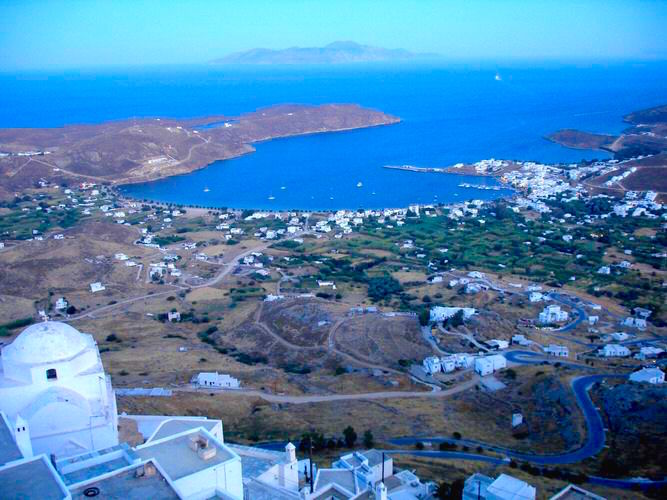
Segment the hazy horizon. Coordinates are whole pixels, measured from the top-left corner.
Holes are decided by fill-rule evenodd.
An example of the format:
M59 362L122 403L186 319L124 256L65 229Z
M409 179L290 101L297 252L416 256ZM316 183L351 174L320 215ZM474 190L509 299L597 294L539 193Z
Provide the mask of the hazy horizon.
M417 53L434 53L449 61L667 60L667 38L662 35L667 21L667 3L649 0L565 0L560 2L508 0L504 2L477 0L464 3L426 0L415 5L393 0L352 2L348 0L315 2L250 0L241 5L203 0L177 4L149 0L129 2L47 0L43 2L10 0L0 4L0 15L5 22L0 34L0 59L4 70L205 63L231 53L257 48L320 47L335 41L345 40L390 49L401 48Z

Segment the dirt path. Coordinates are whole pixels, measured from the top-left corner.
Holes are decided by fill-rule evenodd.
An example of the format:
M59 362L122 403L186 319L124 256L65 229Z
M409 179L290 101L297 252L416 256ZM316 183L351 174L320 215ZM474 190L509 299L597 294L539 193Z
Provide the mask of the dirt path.
M236 390L222 390L200 389L189 387L174 388L173 392L194 392L228 394L234 394L249 397L257 397L271 403L298 404L306 404L326 402L356 400L396 399L409 398L440 398L447 397L462 392L471 388L478 383L478 376L474 376L471 380L467 381L449 389L437 391L424 392L416 391L387 391L367 393L318 395L300 396L279 395L269 394L261 391L240 389Z

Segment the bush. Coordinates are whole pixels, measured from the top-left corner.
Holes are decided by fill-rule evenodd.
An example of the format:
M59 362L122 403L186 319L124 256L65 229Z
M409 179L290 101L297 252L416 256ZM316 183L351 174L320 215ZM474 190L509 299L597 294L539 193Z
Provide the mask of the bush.
M415 443L415 448L418 450L423 450L424 448L425 447L423 442L419 441Z

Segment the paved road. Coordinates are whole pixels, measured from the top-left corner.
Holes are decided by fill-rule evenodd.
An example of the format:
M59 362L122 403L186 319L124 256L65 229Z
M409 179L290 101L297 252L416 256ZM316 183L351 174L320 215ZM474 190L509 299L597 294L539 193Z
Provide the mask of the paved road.
M597 410L588 395L588 391L593 384L610 377L618 377L618 375L602 375L583 376L574 379L571 384L577 403L585 419L587 430L586 442L579 448L565 453L546 455L522 453L508 448L492 445L480 441L470 440L458 440L447 437L436 436L430 437L409 437L393 439L389 442L398 445L412 445L419 441L436 443L447 442L470 446L481 446L486 449L502 453L510 457L543 465L551 465L576 463L599 453L605 444L605 434L602 420ZM507 359L516 363L527 364L539 364L546 360L543 356L529 351L508 351L505 355ZM450 453L448 452L433 452L437 453Z

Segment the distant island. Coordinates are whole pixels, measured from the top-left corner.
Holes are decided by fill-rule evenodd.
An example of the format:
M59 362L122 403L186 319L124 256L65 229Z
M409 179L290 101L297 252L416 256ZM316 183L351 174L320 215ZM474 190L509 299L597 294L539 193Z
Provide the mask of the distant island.
M279 50L275 50L263 48L256 48L246 51L233 53L221 58L211 61L214 64L247 64L251 65L334 64L373 62L392 62L417 60L438 57L434 54L420 54L401 49L389 49L359 44L351 41L337 41L322 47L295 47Z

